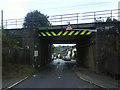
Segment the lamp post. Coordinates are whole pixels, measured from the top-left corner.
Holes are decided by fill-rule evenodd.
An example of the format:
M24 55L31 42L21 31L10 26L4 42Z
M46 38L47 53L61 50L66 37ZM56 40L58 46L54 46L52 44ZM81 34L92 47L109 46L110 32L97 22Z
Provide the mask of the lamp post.
M97 33L98 35L98 30L96 28L96 72L98 75L99 71L99 66L98 53L98 38Z

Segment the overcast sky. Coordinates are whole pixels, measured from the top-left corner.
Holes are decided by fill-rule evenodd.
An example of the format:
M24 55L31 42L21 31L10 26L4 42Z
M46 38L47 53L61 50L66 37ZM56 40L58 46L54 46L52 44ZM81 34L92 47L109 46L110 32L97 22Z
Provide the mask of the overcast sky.
M0 5L0 9L3 10L4 10L4 19L22 18L24 18L25 15L29 12L34 10L38 10L42 12L41 13L47 14L48 16L61 14L76 13L91 11L106 10L113 9L117 9L118 7L118 1L120 0L1 0Z

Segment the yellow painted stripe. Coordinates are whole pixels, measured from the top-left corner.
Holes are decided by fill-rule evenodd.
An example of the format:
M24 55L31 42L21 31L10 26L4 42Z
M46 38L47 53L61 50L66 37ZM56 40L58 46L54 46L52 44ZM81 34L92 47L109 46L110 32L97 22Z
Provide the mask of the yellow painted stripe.
M41 36L39 33L38 36Z
M68 35L72 35L74 32L75 31L71 31Z
M62 31L61 31L56 35L59 36L62 34Z
M65 31L62 35L66 35L68 32L69 31Z
M80 31L78 31L73 35L78 35Z
M84 35L87 30L85 30L81 32L80 35Z
M45 33L49 36L50 36L52 35L48 32Z
M44 36L45 36L47 35L42 32L40 33Z
M89 31L86 35L90 35L92 32L93 31Z
M52 36L56 36L56 35L54 32L50 32L54 35Z

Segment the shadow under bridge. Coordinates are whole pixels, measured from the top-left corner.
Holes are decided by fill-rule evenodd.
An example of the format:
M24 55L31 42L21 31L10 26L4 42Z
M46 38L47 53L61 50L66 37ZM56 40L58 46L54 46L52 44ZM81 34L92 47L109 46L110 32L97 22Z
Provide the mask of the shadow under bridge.
M70 30L62 29L42 30L38 30L38 36L37 34L39 45L38 49L39 53L39 59L37 63L38 64L44 65L50 62L51 60L52 62L52 47L51 49L52 44L76 44L77 54L77 64L80 65L84 66L89 67L88 63L93 63L94 57L95 56L92 56L94 51L94 47L95 37L96 36L95 31L96 33L95 28L87 28L83 29L79 28L77 28ZM93 65L94 66L90 68L92 68L95 66Z

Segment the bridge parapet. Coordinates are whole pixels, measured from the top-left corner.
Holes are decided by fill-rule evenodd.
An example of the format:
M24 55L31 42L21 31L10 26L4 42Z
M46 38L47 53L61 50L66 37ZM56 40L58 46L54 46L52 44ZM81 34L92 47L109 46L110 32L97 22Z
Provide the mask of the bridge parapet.
M74 29L95 29L95 24L93 23L87 23L85 24L71 24L71 27ZM53 25L55 26L42 27L38 27L38 30L66 30L66 29L68 25Z

